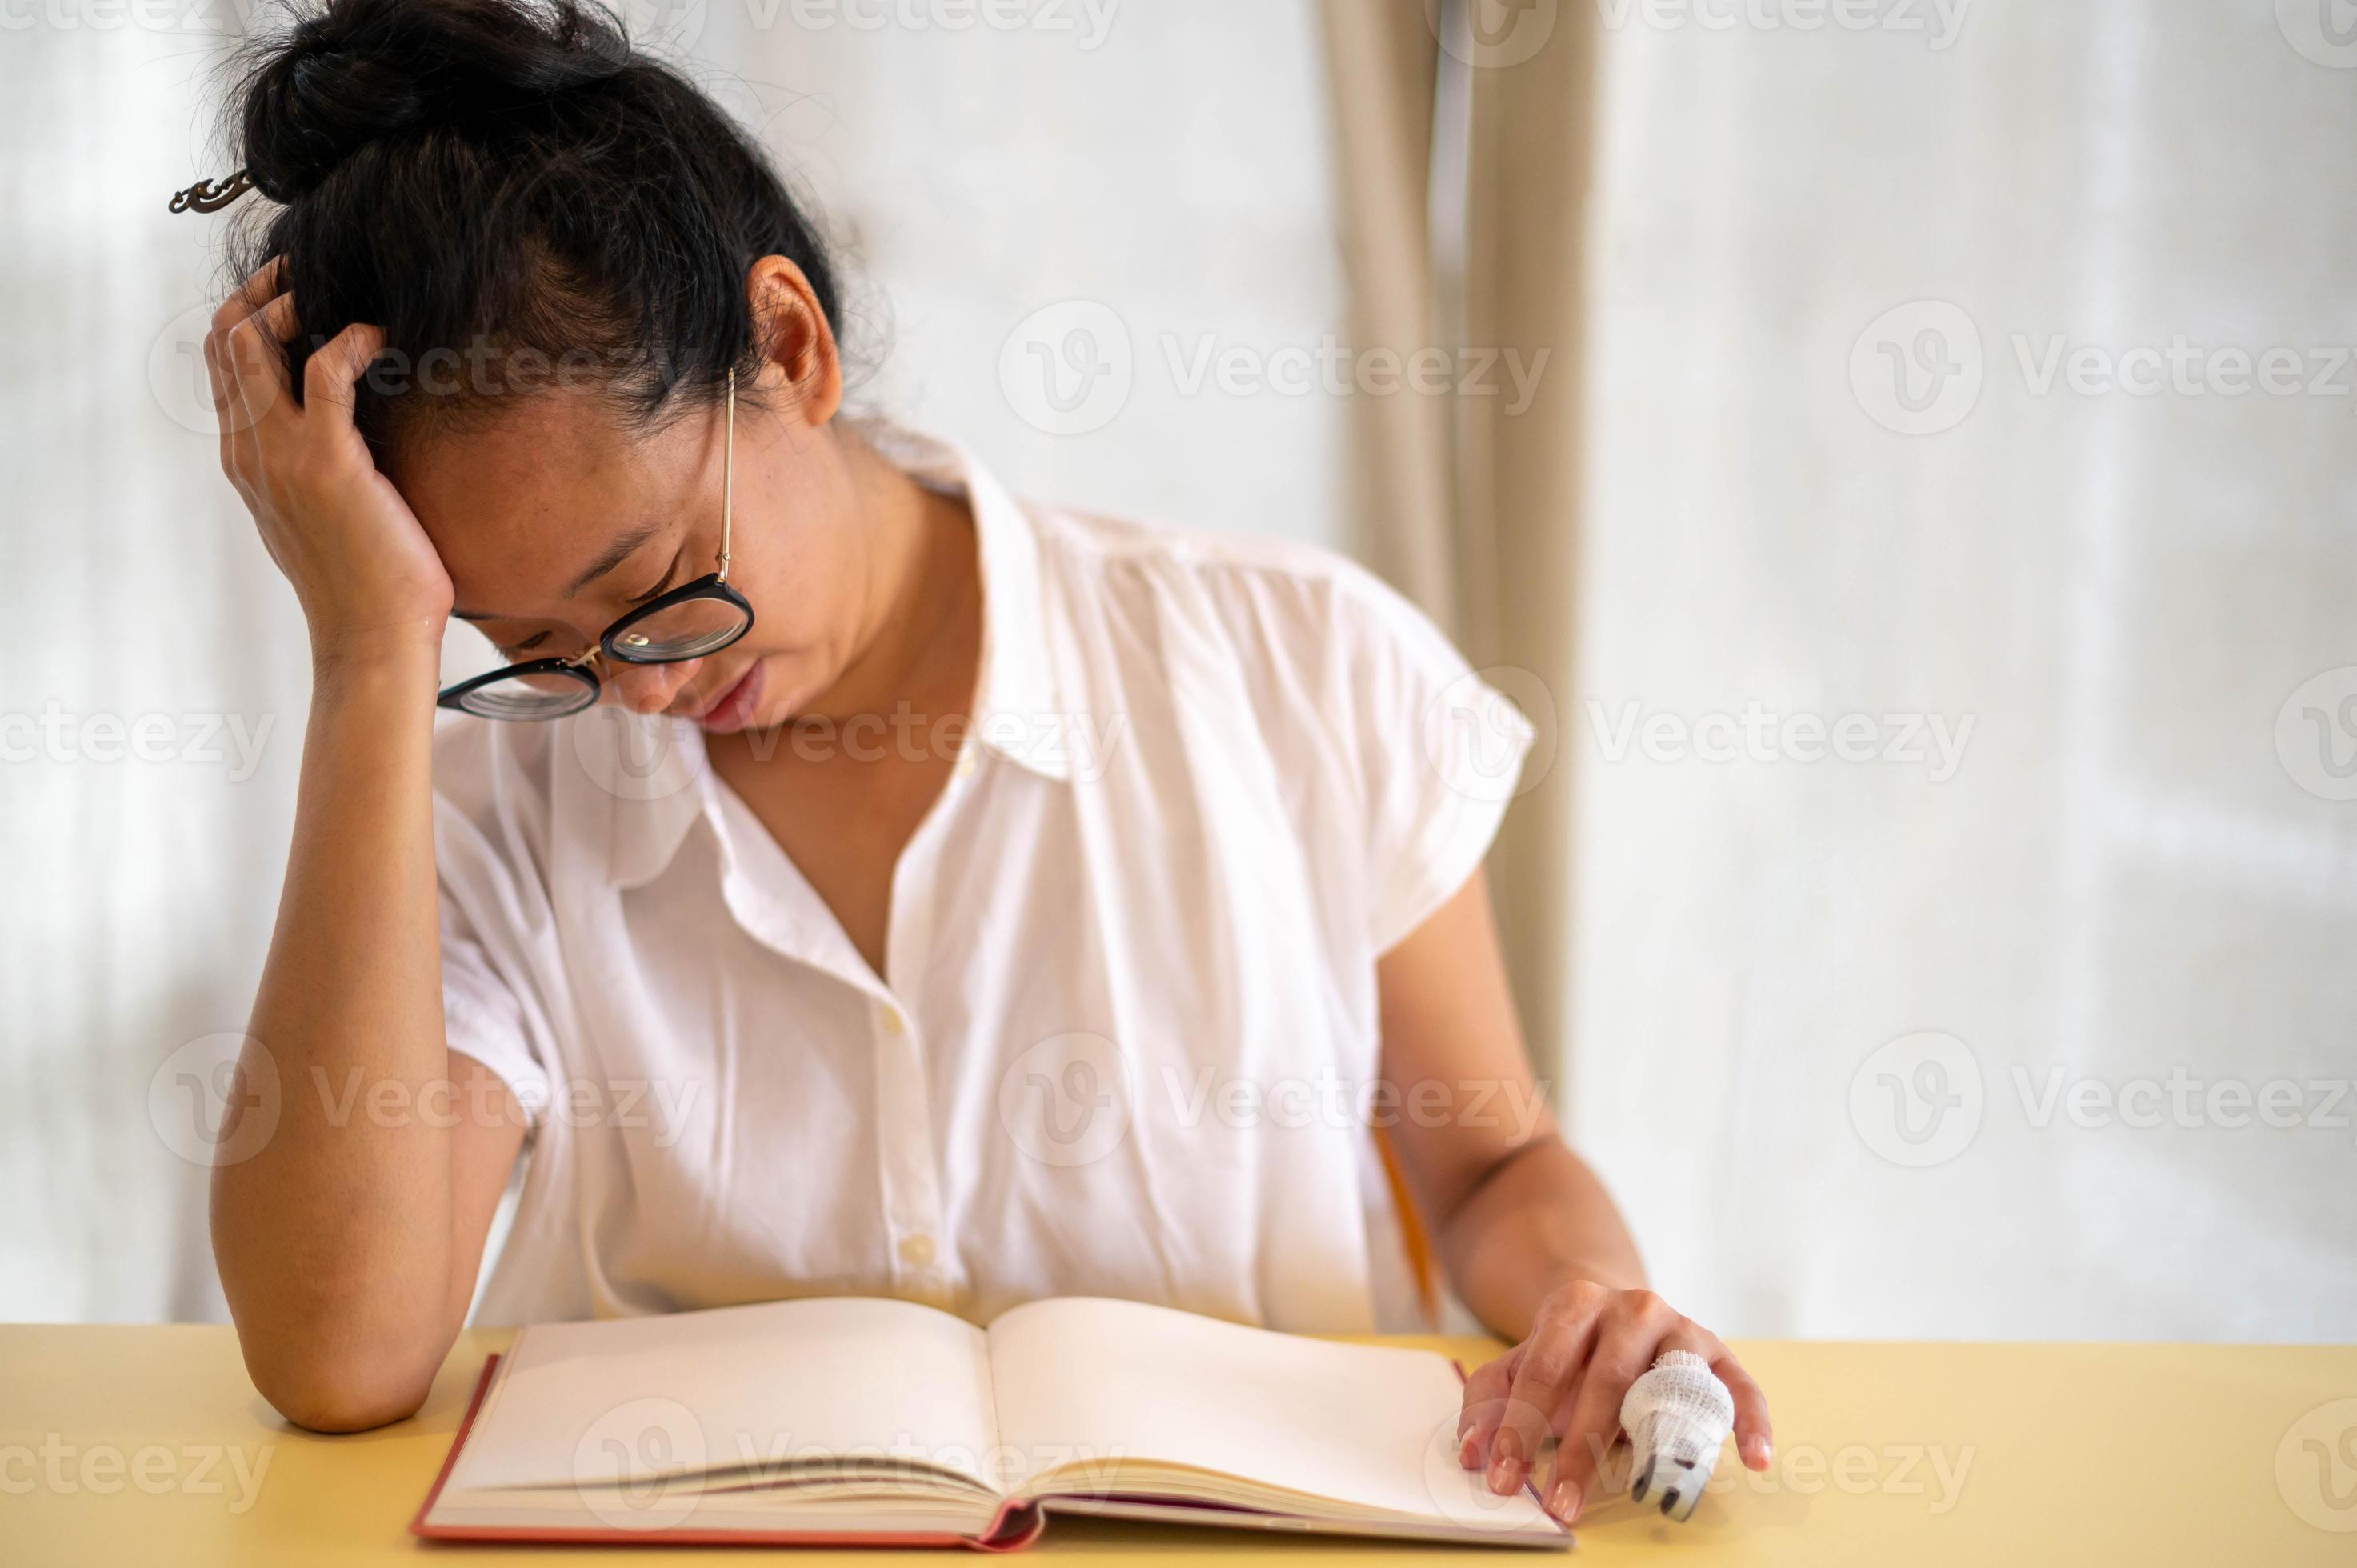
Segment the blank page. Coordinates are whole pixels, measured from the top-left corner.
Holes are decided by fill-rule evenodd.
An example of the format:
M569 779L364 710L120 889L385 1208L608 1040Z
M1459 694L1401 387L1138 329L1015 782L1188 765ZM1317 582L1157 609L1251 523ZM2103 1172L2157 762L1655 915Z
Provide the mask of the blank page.
M1002 1314L989 1332L1002 1436L1037 1472L1069 1459L1117 1456L1231 1475L1356 1507L1458 1525L1547 1530L1551 1523L1529 1498L1495 1498L1457 1464L1455 1435L1463 1387L1452 1363L1427 1351L1311 1340L1135 1303L1074 1297L1032 1304Z
M989 1486L983 1466L996 1441L985 1337L971 1324L931 1308L895 1300L837 1298L774 1303L659 1316L533 1326L521 1332L450 1479L455 1487L562 1487L627 1474L637 1480L788 1462L817 1454L891 1455L909 1451Z

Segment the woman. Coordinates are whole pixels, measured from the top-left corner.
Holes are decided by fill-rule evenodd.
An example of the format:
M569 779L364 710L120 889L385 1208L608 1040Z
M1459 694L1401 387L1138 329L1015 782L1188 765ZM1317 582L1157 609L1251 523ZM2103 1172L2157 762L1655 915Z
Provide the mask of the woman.
M1743 1458L1764 1466L1770 1434L1760 1394L1717 1338L1646 1292L1631 1239L1597 1180L1557 1137L1523 1060L1479 867L1503 806L1470 736L1423 718L1474 686L1462 660L1399 598L1350 565L1293 546L1161 532L1017 504L956 446L845 417L834 276L821 244L757 149L702 94L571 0L335 0L258 59L238 102L246 182L277 204L206 345L224 416L221 457L307 614L316 671L291 861L242 1072L285 1085L275 1130L214 1179L218 1263L256 1386L294 1422L359 1430L415 1411L468 1312L496 1204L529 1145L517 1217L484 1297L494 1320L675 1310L821 1292L901 1295L984 1319L1039 1295L1124 1295L1291 1330L1371 1330L1409 1302L1406 1230L1426 1230L1458 1296L1515 1349L1468 1390L1461 1457L1503 1492L1524 1484L1550 1431L1563 1439L1543 1500L1576 1516L1629 1382L1667 1348L1700 1351L1735 1391ZM476 623L518 668L440 693L462 715L436 735L437 655L449 616Z

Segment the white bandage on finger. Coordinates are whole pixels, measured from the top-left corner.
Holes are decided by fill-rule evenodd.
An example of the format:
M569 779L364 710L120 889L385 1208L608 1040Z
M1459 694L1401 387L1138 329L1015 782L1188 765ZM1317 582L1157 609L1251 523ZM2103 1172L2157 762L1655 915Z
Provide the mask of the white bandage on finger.
M1620 1421L1631 1445L1631 1497L1641 1504L1658 1493L1660 1512L1678 1522L1691 1517L1734 1421L1733 1398L1702 1357L1687 1350L1666 1351L1630 1387L1621 1405Z

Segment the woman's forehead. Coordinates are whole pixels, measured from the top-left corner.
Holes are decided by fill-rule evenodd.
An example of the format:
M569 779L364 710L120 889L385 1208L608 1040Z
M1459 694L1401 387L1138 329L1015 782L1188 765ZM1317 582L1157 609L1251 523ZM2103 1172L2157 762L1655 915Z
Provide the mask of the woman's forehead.
M515 504L529 511L535 501L559 496L583 499L644 489L667 493L694 476L716 443L707 421L678 420L644 429L597 395L552 393L520 401L492 415L442 428L423 425L398 441L388 468L403 493L429 507L451 500L471 509Z
M707 443L698 422L679 422L653 432L635 431L600 400L551 396L526 403L478 427L424 435L395 468L395 482L450 571L464 606L508 612L558 602L594 568L690 522Z

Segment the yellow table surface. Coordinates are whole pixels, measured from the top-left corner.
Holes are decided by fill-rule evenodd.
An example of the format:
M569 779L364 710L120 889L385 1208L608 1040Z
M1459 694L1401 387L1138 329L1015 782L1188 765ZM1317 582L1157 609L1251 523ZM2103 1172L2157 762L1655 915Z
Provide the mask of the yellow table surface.
M1752 1342L1737 1348L1772 1401L1779 1450L1770 1475L1757 1477L1727 1457L1694 1520L1674 1526L1621 1498L1594 1506L1578 1529L1578 1562L1663 1563L1959 1564L2007 1568L2022 1563L2357 1564L2357 1348ZM463 1336L418 1418L365 1434L324 1438L289 1427L253 1391L230 1329L217 1326L0 1326L0 1564L305 1564L479 1562L726 1564L745 1552L424 1546L405 1528L443 1459L480 1364L508 1336L482 1329ZM1265 1560L1449 1557L1502 1567L1534 1556L1054 1519L1035 1553L1096 1562L1218 1552ZM806 1562L967 1561L961 1552L797 1553ZM1486 1340L1415 1340L1475 1364L1498 1351Z

